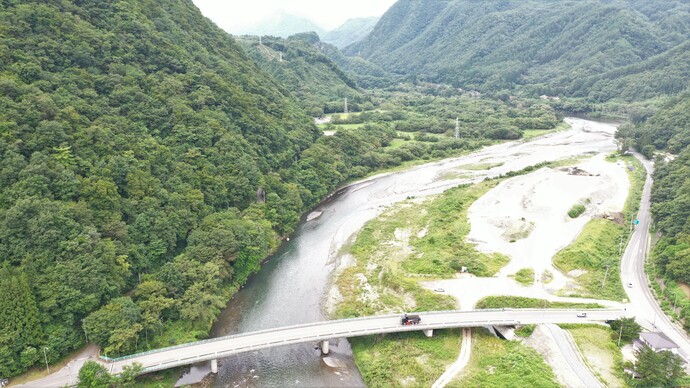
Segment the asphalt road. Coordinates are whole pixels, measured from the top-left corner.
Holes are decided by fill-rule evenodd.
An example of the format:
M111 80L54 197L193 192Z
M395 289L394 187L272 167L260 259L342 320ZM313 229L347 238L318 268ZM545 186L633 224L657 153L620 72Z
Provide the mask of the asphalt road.
M599 387L604 387L595 376L589 368L585 365L584 361L580 356L575 345L564 330L554 324L546 324L545 327L550 333L558 347L566 362L570 368L580 380L583 386L588 388Z
M577 310L498 309L498 310L456 311L419 313L422 318L421 324L406 326L400 325L400 315L393 315L321 322L266 330L224 337L172 348L168 348L106 364L113 373L121 372L123 366L136 362L141 363L148 372L201 361L220 358L230 355L271 347L297 343L312 342L317 343L322 340L385 333L459 327L472 327L494 325L506 325L538 323L574 323L597 322L619 318L625 311L608 309L588 310L586 318L577 317Z
M640 155L634 154L643 163L648 174L642 195L640 209L637 217L639 224L631 226L634 230L622 259L621 272L622 281L630 302L630 308L635 315L637 322L649 330L660 331L664 333L681 347L679 353L687 359L690 354L690 339L684 331L673 323L664 313L650 290L644 268L645 261L649 248L649 230L651 222L650 213L650 198L652 182L651 175L653 168L653 164Z

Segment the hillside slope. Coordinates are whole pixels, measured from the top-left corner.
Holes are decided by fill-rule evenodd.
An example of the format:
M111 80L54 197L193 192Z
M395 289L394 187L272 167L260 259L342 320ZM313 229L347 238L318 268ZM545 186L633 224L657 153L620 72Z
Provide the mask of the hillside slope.
M354 108L356 103L362 101L362 94L355 82L338 67L334 62L321 52L319 48L322 44L315 33L305 33L294 35L287 39L263 36L260 45L258 37L250 36L237 37L238 41L256 64L264 71L272 76L292 94L300 105L305 108L310 115L318 117L325 113L342 112L344 104L344 98L348 98Z
M0 217L0 377L10 377L43 360L43 348L50 363L83 343L85 333L111 355L143 349L170 322L187 322L178 332L191 338L203 336L234 288L240 286L276 244L278 235L291 231L305 207L311 205L343 179L336 170L323 171L333 153L323 159L317 150L305 155L320 135L311 120L277 83L258 69L229 35L204 18L190 0L66 0L58 2L1 0L0 15ZM256 203L258 188L266 188L267 204Z
M636 71L649 71L643 82L633 82L633 90L625 93L627 99L638 99L637 88L642 89L645 97L652 93L676 93L679 79L684 86L690 74L684 60L687 50L678 47L690 40L690 4L679 0L659 2L636 0L593 1L517 0L498 1L450 0L400 0L384 14L372 32L364 40L346 48L346 54L358 54L390 71L405 75L414 74L423 79L451 83L459 87L498 90L525 85L537 93L573 95L601 99L610 98L621 83L609 77L621 77L633 70L619 74L614 71L645 62L645 67ZM652 85L644 84L649 79L670 73L674 75L671 81ZM587 88L585 79L597 87ZM669 66L657 66L663 61ZM606 86L605 80L613 82Z
M321 40L327 43L332 44L341 49L345 47L361 40L365 37L372 31L379 19L378 17L368 17L366 18L359 18L349 19L339 27L333 30L326 32L321 35Z

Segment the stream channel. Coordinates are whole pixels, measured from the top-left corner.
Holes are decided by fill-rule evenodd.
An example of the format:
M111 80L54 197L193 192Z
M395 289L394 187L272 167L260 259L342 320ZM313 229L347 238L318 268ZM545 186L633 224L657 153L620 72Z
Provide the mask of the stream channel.
M567 118L572 129L543 136L529 142L521 141L505 143L488 147L464 156L423 165L399 172L376 176L340 189L305 217L290 240L281 247L234 297L220 316L213 329L212 336L216 337L268 328L326 320L326 307L334 270L339 266L339 250L351 240L366 222L374 218L391 205L409 198L438 194L449 188L465 183L470 183L546 161L615 150L612 133L616 129L609 125L575 118ZM316 343L278 347L239 355L219 360L219 371L212 383L214 387L353 386L364 386L362 378L353 360L351 350L346 339L332 340L330 354L324 357L316 347ZM462 166L482 163L496 166L488 170L463 169Z

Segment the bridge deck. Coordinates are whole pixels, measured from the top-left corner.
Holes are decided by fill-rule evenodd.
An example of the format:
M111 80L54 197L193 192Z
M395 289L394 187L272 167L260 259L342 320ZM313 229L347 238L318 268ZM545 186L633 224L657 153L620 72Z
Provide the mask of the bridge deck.
M241 353L278 346L366 335L398 332L448 328L488 326L505 326L521 324L556 323L589 323L617 319L624 315L625 310L603 309L587 309L587 317L576 317L583 310L561 309L493 309L495 310L451 311L416 313L422 317L421 323L414 325L401 325L401 314L319 322L269 329L195 342L114 359L102 358L106 361L111 373L119 373L126 364L141 363L145 373L221 358Z

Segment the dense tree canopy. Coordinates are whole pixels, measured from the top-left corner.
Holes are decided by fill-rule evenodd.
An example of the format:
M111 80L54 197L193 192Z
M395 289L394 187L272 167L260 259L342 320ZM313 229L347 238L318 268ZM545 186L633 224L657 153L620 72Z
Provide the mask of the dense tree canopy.
M675 94L686 88L690 72L688 42L690 26L686 21L690 15L690 7L684 0L662 1L630 0L598 1L510 0L506 1L434 0L399 0L383 15L374 29L365 39L346 48L346 54L361 56L389 71L426 80L449 83L466 89L475 88L484 91L519 88L534 94L586 97L594 101L605 101L616 97L631 101L653 98L660 94Z
M264 36L259 43L259 37L249 36L239 37L238 41L256 64L286 87L297 100L300 105L305 108L310 115L317 117L325 113L342 112L344 108L344 99L348 98L349 110L358 111L362 109L364 100L363 94L352 79L329 58L318 49L322 44L316 33L304 33L294 35L286 39Z
M639 380L632 381L633 386L648 387L671 387L676 386L677 380L684 376L683 361L681 357L669 351L656 352L648 346L644 346L636 353L637 359L634 365L634 371L639 376Z
M53 361L83 343L86 335L113 355L141 350L171 322L186 322L195 329L187 333L203 336L232 293L295 226L302 212L315 204L344 180L359 176L388 162L373 155L392 138L392 130L378 127L364 133L320 139L320 132L284 87L256 67L232 38L201 16L190 0L121 0L108 2L83 0L53 2L2 0L0 10L0 179L0 341L0 376L13 376L38 361L41 348L47 348L47 360ZM260 187L267 192L267 202L258 203L256 194Z

